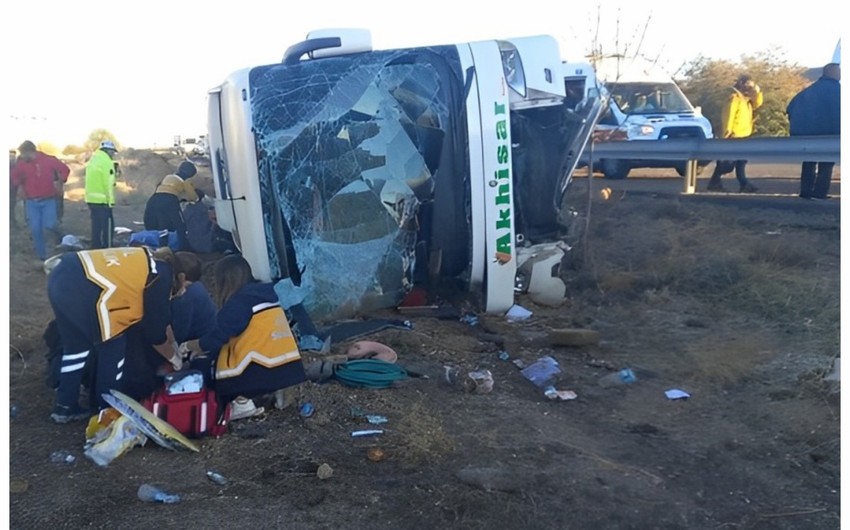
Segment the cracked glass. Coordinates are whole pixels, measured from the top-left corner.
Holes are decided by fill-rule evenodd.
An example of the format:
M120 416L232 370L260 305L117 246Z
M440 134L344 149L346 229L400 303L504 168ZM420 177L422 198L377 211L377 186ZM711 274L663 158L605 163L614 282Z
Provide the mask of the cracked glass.
M419 221L422 205L432 202L445 142L452 138L450 107L457 105L452 92L462 85L459 63L453 46L424 49L386 51L255 68L250 73L252 116L257 147L263 213L272 277L290 278L303 294L305 307L316 317L346 315L397 303L412 286L418 242L424 240Z

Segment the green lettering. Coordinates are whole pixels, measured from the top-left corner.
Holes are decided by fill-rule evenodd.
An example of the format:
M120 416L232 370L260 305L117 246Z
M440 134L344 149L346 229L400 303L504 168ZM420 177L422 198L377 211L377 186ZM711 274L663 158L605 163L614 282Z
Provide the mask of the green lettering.
M496 115L505 114L506 112L506 105L495 102L495 113Z
M497 149L497 160L500 164L504 164L508 163L508 159L509 155L508 147L505 145L500 145Z
M507 184L503 184L498 187L498 194L496 197L495 203L497 204L510 205L510 186Z
M500 210L499 215L499 219L496 223L496 229L510 229L510 208Z
M503 169L497 170L494 174L496 179L505 179L509 178L509 169L505 168Z
M511 234L505 234L497 239L497 252L506 254L511 256Z
M496 123L496 127L497 139L503 140L507 140L508 134L507 124L506 120L501 120Z

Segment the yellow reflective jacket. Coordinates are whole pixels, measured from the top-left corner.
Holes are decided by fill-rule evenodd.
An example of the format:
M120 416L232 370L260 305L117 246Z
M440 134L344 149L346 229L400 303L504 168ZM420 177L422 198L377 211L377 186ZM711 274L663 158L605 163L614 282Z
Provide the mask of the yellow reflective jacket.
M165 177L155 190L155 193L168 193L176 196L181 199L193 202L198 201L198 196L194 186L191 182L184 180L176 174L170 174Z
M763 93L759 90L753 98L749 98L737 89L733 89L726 106L723 109L721 122L722 138L744 138L752 135L754 127L754 111L760 107L763 103Z
M132 325L142 320L144 305L144 293L150 272L155 269L152 259L144 248L115 248L84 251L75 253L82 263L87 279L102 289L102 293L97 302L97 314L101 332L101 341L106 341L121 334Z
M273 369L297 361L301 361L301 357L296 342L289 325L284 311L278 303L257 304L253 309L253 314L247 328L238 336L232 338L221 349L218 355L216 365L216 380L238 377L253 363L269 369Z
M85 202L92 204L104 204L111 207L115 204L114 194L115 180L115 170L113 160L107 153L99 149L93 155L86 166L85 173Z

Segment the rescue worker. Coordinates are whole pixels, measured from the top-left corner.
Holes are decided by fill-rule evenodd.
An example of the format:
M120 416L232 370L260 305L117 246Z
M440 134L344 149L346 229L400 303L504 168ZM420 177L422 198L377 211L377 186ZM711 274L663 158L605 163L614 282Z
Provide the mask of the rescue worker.
M113 159L117 152L117 148L112 141L104 140L92 156L85 168L85 200L90 210L92 230L92 237L91 246L95 249L111 248L114 225L113 210L115 202L114 192L116 176L116 166Z
M170 298L179 288L183 276L172 265L170 251L158 252L156 259L145 247L90 250L65 254L48 275L48 297L54 313L62 345L62 350L55 407L51 415L54 422L63 423L84 418L107 406L101 395L112 389L121 390L126 346L126 332L138 324L145 340L178 371L183 366L170 326L171 317ZM91 392L91 410L79 405L80 384L87 364L95 371Z
M177 233L178 247L185 250L189 248L186 231L186 226L181 208L181 201L195 202L199 200L199 196L192 183L187 181L197 173L196 167L192 162L184 161L179 166L177 172L166 176L157 187L154 194L147 201L144 213L144 220L145 230L159 231L165 230Z
M261 283L254 279L249 263L241 256L233 255L221 259L214 268L214 286L213 297L219 308L215 321L215 329L196 340L185 343L185 348L191 353L192 365L205 373L205 379L214 383L215 390L223 399L230 400L243 397L253 398L296 385L307 380L297 344L289 325L288 318L280 303L272 283Z

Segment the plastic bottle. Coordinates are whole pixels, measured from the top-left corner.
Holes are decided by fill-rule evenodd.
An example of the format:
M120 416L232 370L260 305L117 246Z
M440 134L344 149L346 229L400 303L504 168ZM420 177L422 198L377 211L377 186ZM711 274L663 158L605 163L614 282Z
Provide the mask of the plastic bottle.
M224 486L228 484L227 480L224 476L217 472L212 470L207 470L206 475L210 480L216 484Z
M180 496L175 494L170 494L157 487L150 484L143 484L139 487L137 495L139 499L145 502L171 504L175 504L180 502Z
M311 417L314 413L314 407L311 402L307 402L301 405L299 409L299 413L301 417L306 418Z
M628 368L619 371L610 373L602 377L598 381L599 385L603 387L607 387L634 383L637 379L632 369Z

